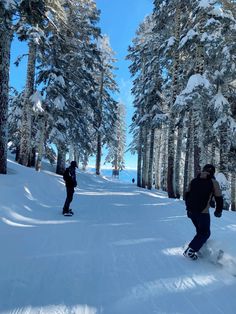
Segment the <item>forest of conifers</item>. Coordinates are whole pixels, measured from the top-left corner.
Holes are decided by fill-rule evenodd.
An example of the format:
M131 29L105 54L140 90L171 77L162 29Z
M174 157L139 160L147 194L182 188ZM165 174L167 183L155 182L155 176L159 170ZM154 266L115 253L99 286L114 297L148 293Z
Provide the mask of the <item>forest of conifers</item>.
M214 164L221 179L221 185L225 198L225 208L235 210L236 204L236 15L236 3L232 0L153 0L153 10L138 27L135 37L128 48L127 58L130 62L130 71L133 81L132 91L134 108L131 130L133 134L133 141L129 147L132 152L137 153L137 185L144 188L155 188L165 190L170 198L183 198L188 183L206 163ZM102 150L106 145L108 151L106 159L117 170L124 169L125 135L125 119L124 106L116 101L115 95L118 91L118 86L115 80L115 58L107 37L103 35L98 25L100 13L94 0L0 0L0 173L7 174L7 150L9 149L16 154L16 160L23 165L40 169L42 157L56 163L56 173L63 174L68 153L71 159L79 161L85 169L90 156L96 156L96 173L100 174ZM11 45L13 40L25 41L28 45L27 71L24 90L19 91L9 84L9 75L11 52ZM19 56L15 64L19 64L24 56Z
M16 160L21 164L27 166L35 166L36 170L40 170L42 158L45 157L52 162L56 162L56 172L61 175L65 168L66 156L70 151L70 158L80 162L85 168L90 156L96 155L96 173L100 174L102 149L105 144L107 148L106 161L110 162L115 169L121 169L125 166L123 158L125 146L124 106L116 101L114 96L118 91L118 86L114 78L114 53L110 47L109 38L102 34L98 25L100 13L94 0L0 0L0 45L1 49L0 68L0 114L1 118L0 135L0 173L7 173L7 144L16 155ZM26 78L21 78L19 73L19 79L25 81L24 90L19 91L13 86L9 87L9 71L11 52L11 44L13 40L24 41L28 45ZM24 56L20 56L14 63L19 64Z
M154 12L148 16L139 27L129 49L128 58L131 62L130 69L133 79L134 111L132 129L135 138L130 148L138 152L138 186L151 188L154 182L156 188L166 190L170 198L177 198L183 196L190 180L197 175L203 166L208 163L215 165L216 173L220 173L221 185L225 199L225 208L235 210L236 150L236 14L236 1L225 0L220 1L204 0L180 1L176 0L168 1L154 0Z

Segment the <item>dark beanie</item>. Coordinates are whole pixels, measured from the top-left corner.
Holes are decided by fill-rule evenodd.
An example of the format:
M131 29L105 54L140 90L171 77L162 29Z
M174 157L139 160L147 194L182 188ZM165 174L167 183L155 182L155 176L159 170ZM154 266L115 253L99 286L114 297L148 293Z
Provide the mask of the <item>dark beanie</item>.
M206 164L203 168L204 173L205 172L207 172L212 176L214 176L215 171L215 167L211 164Z
M71 167L76 168L78 168L77 163L76 161L71 161Z

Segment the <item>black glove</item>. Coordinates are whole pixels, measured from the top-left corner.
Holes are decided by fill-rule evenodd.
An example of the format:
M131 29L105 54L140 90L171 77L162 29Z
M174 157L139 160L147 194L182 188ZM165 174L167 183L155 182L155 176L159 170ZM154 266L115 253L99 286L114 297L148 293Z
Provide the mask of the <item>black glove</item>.
M216 218L217 216L219 218L220 216L221 218L222 212L215 210L214 214Z
M211 208L215 208L215 201L211 199L209 204Z

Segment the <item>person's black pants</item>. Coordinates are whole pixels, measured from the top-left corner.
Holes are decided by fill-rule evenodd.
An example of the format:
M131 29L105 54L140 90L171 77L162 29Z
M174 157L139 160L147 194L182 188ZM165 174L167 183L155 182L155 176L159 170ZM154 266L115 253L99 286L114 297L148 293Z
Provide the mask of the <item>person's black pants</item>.
M195 236L190 243L189 246L191 248L197 253L210 236L210 214L206 213L189 213L189 217L194 225L196 229L196 234Z
M66 187L67 195L64 205L63 209L63 213L67 212L69 211L70 203L72 202L73 198L74 191L74 187Z

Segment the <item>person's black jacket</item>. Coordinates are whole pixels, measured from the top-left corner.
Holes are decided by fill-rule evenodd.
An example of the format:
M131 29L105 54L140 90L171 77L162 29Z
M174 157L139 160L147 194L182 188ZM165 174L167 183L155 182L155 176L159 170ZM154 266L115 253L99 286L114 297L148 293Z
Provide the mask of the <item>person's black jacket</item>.
M209 213L209 209L212 196L214 197L216 204L215 216L220 217L222 212L223 206L223 199L220 187L218 182L206 172L201 172L196 178L191 181L185 196L185 200L186 206L187 211L195 213Z
M63 178L65 182L67 188L68 187L73 188L77 186L76 175L75 168L71 166L67 168L66 169L63 175Z

